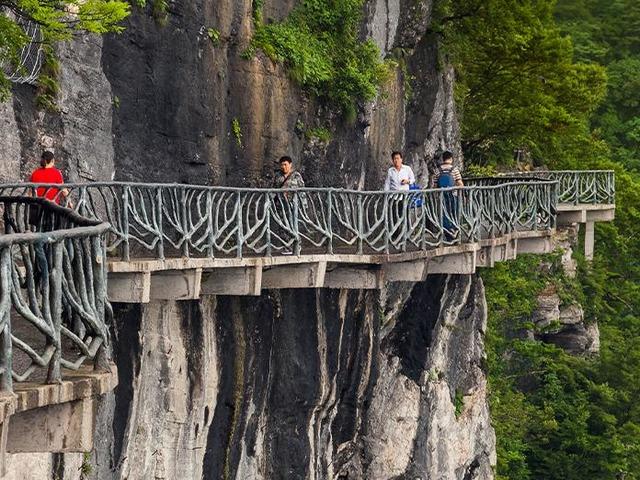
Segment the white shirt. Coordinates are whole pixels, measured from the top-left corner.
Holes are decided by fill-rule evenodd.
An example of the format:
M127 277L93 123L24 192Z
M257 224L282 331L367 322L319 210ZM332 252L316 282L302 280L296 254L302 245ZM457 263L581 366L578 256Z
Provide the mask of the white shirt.
M408 191L410 185L415 183L415 178L414 173L410 167L403 164L399 172L395 167L389 168L384 187L384 191L396 191L403 190ZM408 180L408 183L402 185L402 180Z

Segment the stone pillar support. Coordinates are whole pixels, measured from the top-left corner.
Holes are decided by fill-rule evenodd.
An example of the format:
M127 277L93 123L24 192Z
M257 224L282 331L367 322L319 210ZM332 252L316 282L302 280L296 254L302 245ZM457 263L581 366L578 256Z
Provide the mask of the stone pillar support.
M593 260L594 252L594 227L595 223L592 221L588 221L585 225L585 238L584 242L585 248L585 255L586 259L590 261Z

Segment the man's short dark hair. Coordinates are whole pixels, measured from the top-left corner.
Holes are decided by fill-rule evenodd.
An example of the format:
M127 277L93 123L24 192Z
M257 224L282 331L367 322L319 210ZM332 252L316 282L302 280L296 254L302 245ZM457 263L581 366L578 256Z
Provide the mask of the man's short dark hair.
M402 158L403 158L402 153L403 152L397 151L393 151L391 155L392 160L396 155L398 155Z
M454 157L453 153L450 151L444 151L442 155L442 160L445 161L450 160L448 159L453 159Z
M54 153L49 150L44 150L42 154L41 159L47 163L49 163L54 160Z
M293 163L293 161L291 157L289 156L283 156L279 159L279 163L287 162L289 163Z

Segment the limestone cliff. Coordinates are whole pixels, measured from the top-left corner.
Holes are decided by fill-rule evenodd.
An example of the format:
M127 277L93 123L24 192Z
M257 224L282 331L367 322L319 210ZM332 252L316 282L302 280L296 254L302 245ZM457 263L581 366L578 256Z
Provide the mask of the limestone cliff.
M265 293L261 298L206 297L199 302L159 303L135 307L116 306L113 348L121 383L116 392L103 400L98 417L96 447L92 455L18 456L10 458L13 479L78 479L82 475L100 480L257 478L352 479L490 479L495 458L494 436L488 416L483 344L486 315L482 282L473 276L433 277L426 283L401 288L395 285L382 292L300 290ZM42 112L35 108L33 87L17 86L12 102L0 106L0 169L3 181L25 178L44 143L56 149L68 179L86 180L110 179L264 186L270 184L275 159L286 152L296 158L309 184L379 189L391 150L400 149L424 183L433 154L444 148L459 150L458 130L453 97L453 71L440 61L436 38L428 30L433 4L428 0L371 0L366 3L362 33L374 39L384 56L399 48L405 53L406 69L398 69L378 100L360 107L355 124L348 124L299 90L283 68L260 54L250 60L241 58L253 32L251 0L196 0L192 2L169 2L167 25L160 25L146 12L137 10L128 21L125 34L100 40L85 38L60 47L62 91L58 112ZM289 0L265 0L266 20L284 18L296 2ZM308 138L304 130L319 125L319 118L334 131L329 143ZM215 47L205 33L210 26L221 31L221 43ZM240 148L230 129L236 118L244 139Z

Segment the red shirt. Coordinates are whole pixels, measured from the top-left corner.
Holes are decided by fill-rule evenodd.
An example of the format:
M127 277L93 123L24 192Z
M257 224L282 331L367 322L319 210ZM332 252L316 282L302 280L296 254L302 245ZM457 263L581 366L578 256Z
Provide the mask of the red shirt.
M46 168L42 167L35 170L30 177L30 183L59 184L63 184L63 177L61 172L57 168L53 167ZM36 196L40 197L44 197L49 200L55 201L59 203L60 198L57 198L59 189L55 188L38 187L36 190Z

